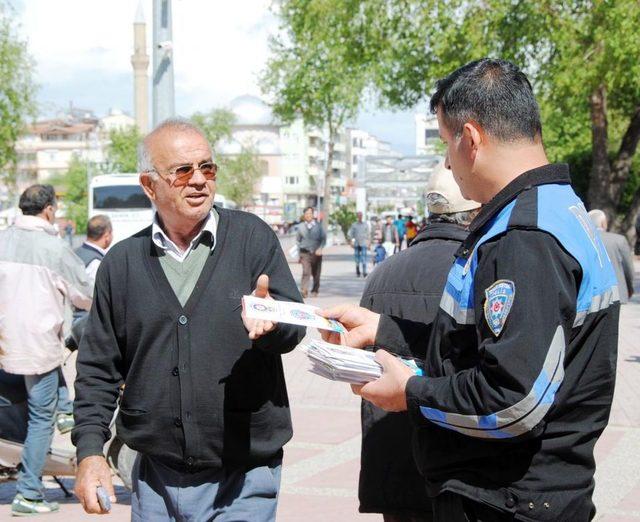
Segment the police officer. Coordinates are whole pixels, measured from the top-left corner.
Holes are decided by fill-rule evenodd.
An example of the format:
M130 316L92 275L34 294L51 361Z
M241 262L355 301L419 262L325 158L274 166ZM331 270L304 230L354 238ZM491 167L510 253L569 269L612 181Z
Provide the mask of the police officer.
M542 144L539 110L526 76L510 62L483 58L465 65L437 83L430 109L437 115L441 137L447 148L446 165L451 168L464 196L484 204L452 265L427 348L424 377L419 377L383 349L376 354L385 371L381 379L355 389L363 398L388 411L407 411L414 427L414 456L426 482L427 493L433 498L436 521L499 520L585 521L594 518L594 445L608 422L614 388L619 306L615 276L600 238L571 187L567 165L548 163ZM341 305L322 314L342 321L349 330L344 343L353 346L372 344L397 351L404 346L425 341L425 325Z

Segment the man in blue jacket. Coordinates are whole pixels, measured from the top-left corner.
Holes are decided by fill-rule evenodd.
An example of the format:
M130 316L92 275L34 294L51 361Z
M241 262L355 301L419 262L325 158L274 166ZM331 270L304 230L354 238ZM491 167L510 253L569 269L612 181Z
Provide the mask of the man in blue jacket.
M483 59L465 65L437 83L430 107L437 116L441 137L447 148L446 164L452 171L465 197L484 203L481 212L472 222L469 235L456 254L428 342L424 377L419 377L388 353L380 349L376 357L385 369L382 378L355 390L364 398L388 411L407 411L414 428L414 456L425 479L428 494L433 498L436 521L527 521L590 520L596 515L592 498L595 466L593 448L609 419L615 380L619 305L616 278L599 235L571 187L567 165L549 164L543 147L539 110L528 79L516 66L503 60ZM370 312L353 306L341 306L323 314L341 320L349 329L345 342L353 347L373 344L399 351L403 346L426 342L426 325Z

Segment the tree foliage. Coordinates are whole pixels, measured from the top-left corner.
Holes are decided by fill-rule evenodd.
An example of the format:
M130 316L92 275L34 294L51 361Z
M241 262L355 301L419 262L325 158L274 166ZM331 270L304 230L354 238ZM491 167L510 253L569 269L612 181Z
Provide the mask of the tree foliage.
M20 39L16 31L10 13L4 3L0 1L0 181L12 187L15 183L15 169L17 157L15 147L16 141L24 130L28 120L35 115L35 94L36 88L33 78L33 61L28 52L26 42Z
M64 192L63 200L67 218L75 222L78 233L85 233L88 220L88 193L87 184L88 178L87 167L87 163L75 155L71 159L67 171L51 180L52 184Z
M352 224L356 222L357 218L356 210L356 206L354 202L351 202L347 204L338 206L329 216L329 220L332 225L338 225L343 233L344 237L348 242L348 232Z
M278 3L278 12L281 22L280 34L270 41L270 57L261 79L262 89L273 98L273 111L285 122L290 122L301 116L306 125L326 129L328 134L323 203L325 213L330 214L329 209L333 168L334 149L338 131L345 123L355 117L361 104L364 89L368 80L370 60L364 42L355 37L359 29L363 29L366 19L367 3L355 0L284 0Z
M107 147L107 164L106 169L110 172L133 173L137 173L137 148L143 138L136 125L124 128L111 130L109 134L109 143Z
M234 115L230 110L217 108L205 113L195 113L190 119L203 130L212 148L219 167L219 173L217 179L217 191L241 206L251 204L255 186L261 175L260 165L255 148L250 144L241 144L241 149L237 154L229 155L220 154L221 143L232 139L232 130L236 120Z

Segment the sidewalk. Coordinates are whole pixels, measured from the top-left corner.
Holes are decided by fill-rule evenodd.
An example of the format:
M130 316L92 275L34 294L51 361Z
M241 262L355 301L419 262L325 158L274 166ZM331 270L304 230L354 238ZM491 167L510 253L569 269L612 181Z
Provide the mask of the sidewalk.
M307 363L303 353L295 351L283 357L290 399L294 429L294 438L285 448L281 495L278 513L278 522L308 522L381 520L380 515L363 515L358 513L357 491L360 450L360 399L352 394L348 385L325 380L306 371ZM640 297L635 297L632 303L622 307L618 364L618 380L610 424L596 446L597 466L595 499L598 507L598 522L640 522L640 342ZM355 278L352 251L349 247L339 246L327 249L323 261L323 274L320 296L307 302L323 307L345 302L357 302L364 286L364 280ZM67 522L96 519L84 514L74 498L62 505L60 513L47 516L45 520ZM108 520L119 521L129 520L129 493L121 486L117 489L118 503ZM8 516L15 489L15 483L0 484L0 521ZM51 480L50 499L61 500L62 494ZM290 264L295 277L299 282L300 264ZM74 483L70 477L64 481L70 488Z

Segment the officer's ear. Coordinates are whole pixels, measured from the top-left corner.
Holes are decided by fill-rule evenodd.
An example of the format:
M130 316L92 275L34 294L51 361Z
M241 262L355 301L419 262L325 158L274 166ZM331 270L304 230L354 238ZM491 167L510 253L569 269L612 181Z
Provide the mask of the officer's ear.
M486 134L480 125L474 121L468 121L463 125L461 141L461 146L471 161L475 161L477 155L480 148L484 145L486 145Z

